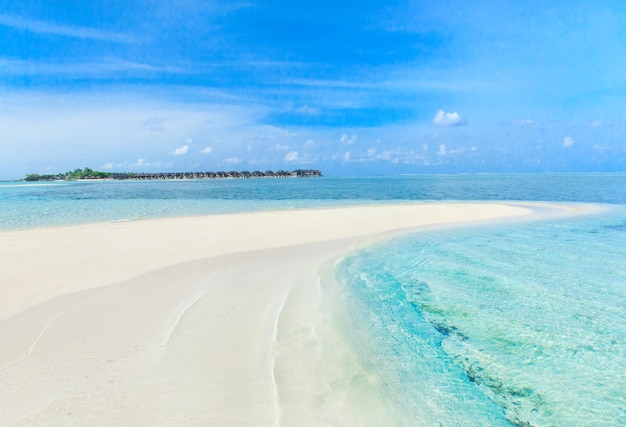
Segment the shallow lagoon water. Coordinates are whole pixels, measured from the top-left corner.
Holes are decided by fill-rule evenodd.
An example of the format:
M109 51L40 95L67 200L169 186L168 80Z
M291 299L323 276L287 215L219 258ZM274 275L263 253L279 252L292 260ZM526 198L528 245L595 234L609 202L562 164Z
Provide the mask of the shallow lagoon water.
M410 402L411 410L424 414L424 425L470 425L595 426L626 425L626 208L616 207L606 213L586 217L413 234L362 249L339 264L338 273L353 308L352 321L362 326L367 336L357 338L354 343L374 370L394 384L393 389L402 390L398 398ZM377 336L375 346L367 340Z

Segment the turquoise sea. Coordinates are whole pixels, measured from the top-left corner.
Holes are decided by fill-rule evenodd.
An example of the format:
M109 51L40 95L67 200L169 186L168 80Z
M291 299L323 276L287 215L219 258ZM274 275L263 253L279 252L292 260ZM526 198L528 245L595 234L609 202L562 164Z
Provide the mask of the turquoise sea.
M415 201L490 200L573 202L597 203L607 208L599 213L583 216L422 232L379 242L346 256L335 269L345 295L351 324L350 339L368 368L383 379L387 393L397 404L399 425L484 426L626 426L626 173L594 174L429 175L368 178L274 179L247 180L138 182L0 183L0 230L95 222L134 220L142 218L223 213L259 210Z

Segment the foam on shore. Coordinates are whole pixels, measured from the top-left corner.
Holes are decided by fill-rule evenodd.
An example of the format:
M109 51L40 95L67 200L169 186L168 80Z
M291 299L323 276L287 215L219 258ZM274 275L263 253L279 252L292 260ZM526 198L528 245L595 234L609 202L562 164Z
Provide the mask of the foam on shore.
M321 424L358 425L384 419L396 408L380 391L383 383L362 367L335 323L342 304L333 289L325 288L319 277L332 271L333 260L352 248L384 233L429 226L457 224L500 219L530 217L532 206L488 203L434 203L269 212L103 224L0 233L0 257L6 265L0 272L0 425L44 424L49 425L288 425Z

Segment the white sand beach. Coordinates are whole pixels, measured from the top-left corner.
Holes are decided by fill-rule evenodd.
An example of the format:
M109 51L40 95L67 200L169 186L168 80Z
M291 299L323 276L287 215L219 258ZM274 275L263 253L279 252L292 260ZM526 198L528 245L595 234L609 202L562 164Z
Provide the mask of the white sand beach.
M137 221L0 232L0 425L168 425L365 425L382 424L392 407L376 393L380 380L369 376L333 325L332 315L341 303L320 281L336 259L353 248L390 234L427 227L532 217L533 205L494 203L425 203L263 212Z

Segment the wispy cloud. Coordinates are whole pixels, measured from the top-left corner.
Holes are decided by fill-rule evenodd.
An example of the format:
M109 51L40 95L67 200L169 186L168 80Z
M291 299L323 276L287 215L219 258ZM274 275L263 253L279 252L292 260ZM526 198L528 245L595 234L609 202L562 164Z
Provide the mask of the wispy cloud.
M328 88L359 89L375 89L379 87L377 84L369 82L365 82L341 80L329 80L305 78L305 79L298 78L296 79L289 79L282 83L289 85L309 87L319 88L320 87L327 89Z
M115 165L115 168L120 169L126 169L134 171L142 170L142 168L149 168L147 169L166 167L172 167L172 162L166 163L159 161L150 161L144 158L140 158L134 162L130 162L126 161ZM111 163L107 163L106 166L112 165Z
M49 34L74 38L95 40L100 41L127 44L136 44L140 42L138 38L131 34L116 32L104 31L87 27L60 25L55 23L25 18L3 14L0 14L0 25L23 31L27 31L38 34Z
M297 113L307 115L318 115L320 111L316 108L305 105L303 106L295 109L294 111Z
M228 165L235 165L243 162L243 159L239 157L231 157L233 158L228 158L223 160L222 163Z
M97 62L63 63L47 63L31 61L0 58L0 67L4 75L50 75L61 76L64 78L73 79L77 78L126 77L130 73L137 75L153 75L158 73L175 74L182 73L182 70L172 66L161 67L149 64L123 60L112 58Z
M370 73L363 78L354 80L301 78L288 79L280 83L287 85L306 87L330 89L328 88L352 90L358 89L365 90L392 90L429 91L433 90L448 91L465 91L472 89L490 87L494 85L483 81L474 80L466 81L444 81L406 77L406 75L411 71L400 68L386 70L385 73L377 70ZM390 73L395 75L389 78Z

